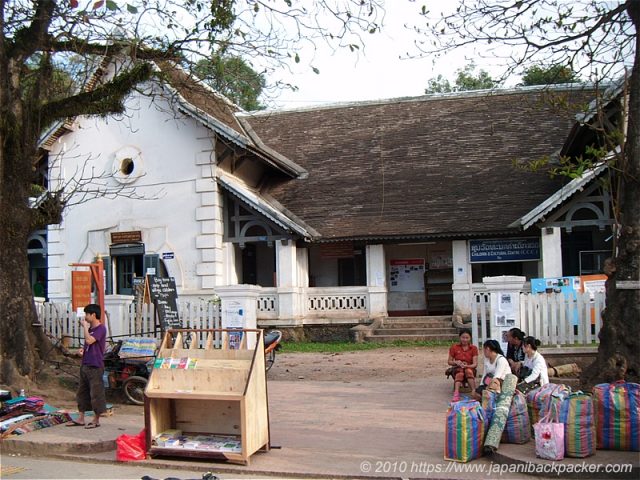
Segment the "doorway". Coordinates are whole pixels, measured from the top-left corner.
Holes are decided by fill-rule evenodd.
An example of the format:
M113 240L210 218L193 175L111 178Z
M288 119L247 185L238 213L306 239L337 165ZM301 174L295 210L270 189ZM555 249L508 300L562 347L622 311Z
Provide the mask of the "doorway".
M134 295L134 277L143 277L143 255L130 255L128 256L116 256L116 293L122 295Z
M242 250L242 283L244 284L257 285L257 264L256 245L248 242Z

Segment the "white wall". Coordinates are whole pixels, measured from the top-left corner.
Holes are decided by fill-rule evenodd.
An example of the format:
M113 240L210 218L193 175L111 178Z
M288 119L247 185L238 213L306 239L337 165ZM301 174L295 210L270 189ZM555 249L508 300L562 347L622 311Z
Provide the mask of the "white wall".
M212 133L189 118L172 113L167 102L157 97L152 100L137 94L127 102L127 113L119 119L112 117L105 119L80 117L75 124L75 130L59 139L50 152L50 187L73 183L73 179L111 172L116 155L123 148L133 147L140 150L142 161L136 158L136 168L143 164L143 175L127 185L129 195L145 199L127 198L121 195L114 198L99 198L67 208L61 224L49 228L49 293L52 300L68 298L70 294L70 262L92 262L96 256L109 254L110 232L141 230L146 253L175 252L175 259L165 261L170 275L175 277L181 295L194 294L223 282L221 204L213 177L215 166L213 149L214 141ZM112 178L101 181L112 189L120 185ZM98 188L95 182L90 188Z

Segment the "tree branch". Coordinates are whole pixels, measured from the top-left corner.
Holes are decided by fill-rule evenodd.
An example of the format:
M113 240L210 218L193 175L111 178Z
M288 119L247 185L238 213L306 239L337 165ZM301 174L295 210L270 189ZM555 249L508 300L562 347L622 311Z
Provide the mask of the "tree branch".
M123 101L135 86L151 77L154 72L152 64L148 62L140 62L128 70L116 76L110 81L90 91L83 92L73 96L45 104L40 111L40 117L43 125L47 125L56 120L81 115L107 115L111 113L120 113L124 111Z
M570 35L562 37L556 40L544 43L537 43L530 41L524 35L523 38L526 42L526 43L538 49L544 49L572 42L582 38L589 37L604 25L612 21L615 16L626 11L628 7L627 4L635 0L627 0L627 2L618 6L614 9L601 16L599 20L590 28L589 28L584 31L572 36Z
M9 56L15 58L19 56L26 58L42 48L48 42L48 32L53 16L54 10L56 5L53 0L38 0L33 18L28 27L18 30L15 35Z
M179 60L180 56L175 48L171 47L166 50L155 49L144 47L135 42L129 41L118 41L110 42L108 45L92 43L75 37L73 40L63 41L53 41L48 44L48 48L53 51L62 52L71 52L83 55L92 55L107 56L116 53L121 54L126 51L130 57L134 59L147 60Z

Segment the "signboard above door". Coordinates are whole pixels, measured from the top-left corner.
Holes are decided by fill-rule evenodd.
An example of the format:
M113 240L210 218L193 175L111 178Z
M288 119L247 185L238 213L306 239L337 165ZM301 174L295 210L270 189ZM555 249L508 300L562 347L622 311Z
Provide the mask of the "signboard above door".
M325 259L334 258L350 258L354 256L354 243L347 241L348 242L325 243L320 243L320 254L321 258Z
M469 240L470 258L470 263L508 262L527 261L536 261L540 260L540 239L537 237L530 237L526 238L513 238L493 239Z
M123 231L119 232L110 232L111 240L111 244L120 244L135 243L142 242L142 236L141 231Z

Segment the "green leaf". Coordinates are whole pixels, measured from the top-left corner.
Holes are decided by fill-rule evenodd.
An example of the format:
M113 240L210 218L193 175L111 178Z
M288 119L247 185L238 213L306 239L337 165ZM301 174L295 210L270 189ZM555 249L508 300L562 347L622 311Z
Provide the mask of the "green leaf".
M136 14L138 13L138 9L134 5L128 4L127 5L127 11L132 14Z
M318 68L314 67L312 67L312 71L316 74L319 74L320 72Z
M118 9L118 7L115 1L113 0L106 0L106 8L111 11L117 11Z
M296 53L294 57L294 59L295 63L299 63L300 62L300 58L298 53Z

